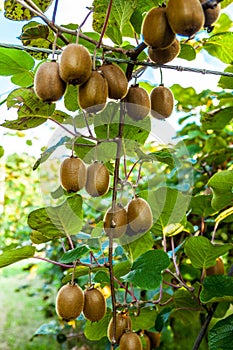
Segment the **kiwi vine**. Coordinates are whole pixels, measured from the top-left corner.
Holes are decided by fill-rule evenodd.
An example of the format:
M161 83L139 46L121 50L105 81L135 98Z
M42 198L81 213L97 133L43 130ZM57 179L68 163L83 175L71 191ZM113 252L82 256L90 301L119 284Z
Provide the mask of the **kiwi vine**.
M231 283L232 271L226 274L221 256L228 253L232 248L231 244L215 245L216 224L211 244L203 235L205 223L197 236L186 222L186 213L180 218L181 224L175 221L165 226L160 243L155 238L150 246L130 262L124 261L123 274L118 275L114 264L115 244L117 239L124 246L145 237L145 246L148 235L156 223L154 217L160 217L152 205L168 192L174 194L173 188L166 190L165 186L158 189L158 197L154 198L154 192L150 195L150 188L143 188L144 197L137 193L147 163L152 164L160 154L145 153L137 146L135 152L139 157L131 163L127 158L125 135L132 130L139 135L146 130L146 140L149 134L147 123L152 119L162 121L170 117L174 109L175 99L172 90L164 85L162 72L163 66L177 57L182 50L177 35L183 35L189 43L202 28L210 30L219 17L221 9L220 1L193 0L189 2L174 0L159 2L159 6L147 10L141 25L142 41L136 36L137 46L128 48L103 44L113 9L114 0L109 0L98 41L83 34L82 29L90 15L95 11L95 7L91 8L82 23L75 29L63 27L56 24L56 14L60 2L56 0L51 21L33 1L14 0L33 15L40 17L53 33L52 58L38 65L32 86L26 88L28 93L33 90L40 104L52 109L56 102L62 99L68 87L76 90L81 122L59 114L55 115L51 112L48 118L63 130L66 135L63 145L70 155L61 161L59 172L59 188L53 197L65 195L67 200L57 206L57 213L53 207L38 209L29 214L28 225L34 231L31 236L33 243L43 243L50 240L66 238L68 243L62 242L63 259L58 261L29 252L29 257L42 260L67 270L62 285L57 293L55 304L56 313L61 322L72 323L80 316L92 324L105 321L105 335L108 339L112 350L119 346L119 350L147 350L160 348L162 329L167 327L166 313L171 313L170 307L184 297L190 304L180 306L185 311L202 311L205 318L193 346L193 350L198 350L205 339L208 327L220 302L227 301L223 298L212 298L205 294L206 288L211 295L208 282L214 277L227 279L227 283ZM82 192L94 199L111 194L110 204L95 222L87 228L87 232L102 223L101 230L108 242L106 255L102 254L97 257L88 243L75 245L72 236L77 228L82 231L81 213L76 214L75 209L82 207ZM150 64L160 68L160 83L149 92L138 83L139 78ZM153 326L133 330L133 326L145 306L149 306L151 312L156 311ZM107 304L102 288L92 280L93 271L103 271L109 276L109 296L112 302ZM181 270L180 265L185 254L197 270L201 270L201 277L197 272L193 285ZM105 130L96 135L92 130L90 120L103 116L108 106L111 114ZM114 145L114 154L112 163L102 161L97 158L102 144ZM205 246L210 256L207 265L204 257L200 263L193 255L199 244ZM78 285L77 267L83 267L89 277L84 290ZM176 198L170 215L183 210L181 204L189 208L190 198L183 193L178 208ZM49 238L40 226L42 220L52 225L54 231ZM38 168L51 155L45 151L33 168ZM121 199L126 187L132 198L125 204ZM164 285L180 293L177 299L164 290ZM80 39L94 46L93 56L84 45L80 44ZM54 228L59 218L70 230ZM148 48L148 55L141 65L137 58ZM171 151L166 157L177 165L179 161L175 159ZM85 155L91 153L91 164L85 165ZM80 122L87 132L82 133L75 123ZM118 296L116 285L123 291L123 296ZM184 244L184 238L187 233L192 237ZM151 278L145 279L143 275L148 271ZM178 263L176 252L182 250ZM62 54L56 59L56 49ZM86 261L81 260L83 256L89 256ZM150 293L151 289L156 291L155 296ZM226 217L232 213L223 212ZM174 12L176 5L180 11ZM226 207L230 206L231 202L227 202ZM127 64L123 69L121 63ZM139 143L135 137L134 144ZM154 170L149 167L148 173ZM84 156L79 157L82 150ZM182 233L182 238L176 238ZM135 176L131 182L131 175Z

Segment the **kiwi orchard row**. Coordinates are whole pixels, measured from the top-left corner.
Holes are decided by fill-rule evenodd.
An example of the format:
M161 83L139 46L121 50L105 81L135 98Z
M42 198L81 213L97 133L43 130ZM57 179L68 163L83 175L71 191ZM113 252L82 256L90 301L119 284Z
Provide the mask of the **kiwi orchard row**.
M67 158L61 163L60 170L60 179L62 187L68 192L77 192L85 187L86 191L93 197L97 197L102 196L108 192L109 188L110 177L108 169L103 163L96 161L87 167L80 158L72 156L72 157ZM113 238L120 238L123 234L127 233L130 235L147 232L151 227L153 223L153 218L150 206L143 198L133 198L128 204L126 209L120 204L116 204L107 210L104 219L104 230L107 235L111 234Z

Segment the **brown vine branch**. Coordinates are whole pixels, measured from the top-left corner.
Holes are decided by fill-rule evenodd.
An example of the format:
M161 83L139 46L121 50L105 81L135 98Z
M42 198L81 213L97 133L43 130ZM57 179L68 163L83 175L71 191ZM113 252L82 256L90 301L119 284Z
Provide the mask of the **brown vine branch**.
M106 31L107 27L111 12L113 0L109 0L109 2L106 15L105 18L104 24L102 29L99 41L96 47L97 49L101 47L102 43L102 40Z
M209 311L207 316L201 329L200 332L197 337L193 347L192 350L198 350L203 339L207 331L209 325L211 321L216 309L218 305L217 301L216 303L214 303Z

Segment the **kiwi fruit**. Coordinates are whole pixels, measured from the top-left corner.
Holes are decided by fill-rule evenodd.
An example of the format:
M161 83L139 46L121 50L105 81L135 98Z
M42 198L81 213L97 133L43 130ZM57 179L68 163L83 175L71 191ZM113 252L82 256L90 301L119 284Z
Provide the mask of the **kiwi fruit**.
M224 274L224 266L223 262L221 258L217 258L216 260L216 264L215 265L210 267L206 269L206 276L215 275Z
M78 101L80 107L85 110L89 113L96 113L104 109L105 106L107 101L108 95L108 86L107 81L104 77L101 72L96 71L92 71L90 78L83 84L79 86Z
M84 302L84 294L82 289L76 284L67 284L63 286L62 286L58 292L56 298L56 312L59 317L66 321L70 321L76 319L80 314L83 310Z
M128 81L125 74L121 68L117 65L112 63L106 63L99 67L99 69L103 75L106 79L108 84L108 97L116 100L124 98L127 93L128 89Z
M119 346L119 350L143 350L142 343L139 335L138 334L131 331L123 334L120 339Z
M96 161L95 162L88 166L87 169L87 178L86 185L85 187L87 192L93 197L95 197L102 196L108 192L109 186L109 182L110 178L108 169L107 168L103 163Z
M158 49L150 47L148 49L148 55L150 59L154 62L158 64L163 64L167 63L171 61L179 55L180 51L180 43L178 39L176 38L171 45L170 45L166 48L162 49L158 48Z
M169 88L165 87L161 84L153 89L151 92L150 96L151 104L151 115L155 118L159 119L168 118L172 113L174 105L174 97L172 92Z
M66 46L61 55L59 70L60 77L66 82L74 85L78 85L86 82L89 78L92 72L92 60L90 55L88 51L84 46L77 44L70 44Z
M141 333L140 336L142 344L142 349L145 350L150 350L152 348L150 339L147 334L143 333Z
M86 289L84 292L84 304L83 311L84 317L92 322L96 322L101 320L105 315L106 311L106 302L104 297L100 290L92 287L93 288Z
M39 66L35 75L34 82L35 92L38 97L42 100L50 103L59 100L63 95L66 89L66 83L60 78L59 71L59 66L58 62L54 61L44 62Z
M150 99L148 94L146 90L141 87L137 84L133 85L131 85L125 98L124 97L124 102L126 102L126 110L129 117L135 121L138 121L144 119L150 112Z
M144 233L146 232L152 227L153 223L153 217L151 209L147 201L142 198L137 197L139 198L133 198L128 204L127 209L128 223L132 231L136 233Z
M221 8L221 6L219 2L215 7L211 8L211 7L203 9L204 13L205 20L204 25L205 28L208 27L212 26L217 20L220 14ZM200 0L201 4L207 0Z
M77 157L71 156L70 158L66 158L62 163L60 167L60 178L62 187L68 192L76 192L83 188L85 186L86 182L86 178L87 172L86 167L84 163L81 159Z
M104 217L104 230L107 235L112 235L113 238L118 238L122 236L126 231L128 222L127 215L127 213L124 207L120 204L116 204L114 209L112 206L108 209Z
M154 349L159 348L161 341L161 334L160 332L156 332L146 331L146 335L149 337L151 345L151 349L152 348Z
M117 313L116 316L116 327L115 340L116 344L119 344L120 339L122 335L127 331L125 330L130 330L132 326L132 322L130 316L127 314L123 312L121 313ZM109 321L107 332L107 336L110 342L112 343L113 341L113 318L111 318L110 323Z
M170 25L174 32L181 35L190 37L200 30L204 24L204 13L201 4L199 0L169 0L167 7L167 17Z
M168 21L166 13L166 7L160 7L158 8L153 8L148 12L143 21L142 26L142 32L145 43L149 46L155 48L164 48L170 45L174 41L175 37L175 33L171 28Z

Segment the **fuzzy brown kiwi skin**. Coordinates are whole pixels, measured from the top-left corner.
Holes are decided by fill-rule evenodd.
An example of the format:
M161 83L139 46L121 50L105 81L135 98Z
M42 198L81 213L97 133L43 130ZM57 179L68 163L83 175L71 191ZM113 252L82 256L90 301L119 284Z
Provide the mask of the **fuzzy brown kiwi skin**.
M221 8L221 6L219 2L214 8L205 8L203 9L205 18L204 26L205 28L208 27L212 26L217 20L220 14ZM201 4L202 3L206 0L200 0Z
M139 350L143 350L142 345L142 343L138 334L131 331L123 334L120 339L119 346L119 350L135 350L135 349Z
M66 46L61 55L60 63L59 68L59 73L61 77L65 82L70 84L77 85L82 84L88 80L92 72L92 62L91 57L88 51L84 46L77 44L70 44Z
M103 163L97 161L88 166L87 171L87 179L85 187L87 192L93 197L97 197L102 196L108 192L109 186L109 182L110 178L108 169L106 167Z
M117 313L116 316L116 331L115 338L116 344L119 344L120 339L124 332L128 330L131 330L132 324L132 322L130 316L124 313ZM108 325L107 334L109 341L112 342L113 338L113 319L112 317Z
M169 0L167 7L167 16L169 23L171 27L175 33L190 37L199 31L203 27L204 23L204 13L201 4L199 0Z
M144 19L142 26L142 32L144 39L145 43L149 46L156 48L164 48L170 45L174 41L175 37L175 33L171 28L167 18L166 12L166 8L160 7L162 8L152 8L147 14Z
M134 198L128 203L127 210L128 222L129 226L134 233L144 233L146 232L152 227L153 223L153 217L151 209L148 203L142 198Z
M128 81L125 75L125 74L121 68L115 64L110 63L106 63L99 67L99 69L103 74L107 81L108 85L108 92L109 98L117 100L125 97L127 93L128 89Z
M148 94L146 90L142 88L137 84L133 85L131 85L129 89L127 94L124 99L124 102L126 102L126 110L129 117L135 121L138 121L144 119L150 112L150 99Z
M217 275L223 275L224 273L224 266L223 262L221 258L217 258L216 260L216 264L206 269L206 276Z
M111 207L108 209L104 217L104 230L107 235L112 235L113 238L120 238L126 231L128 223L127 213L124 207L119 204L116 204L114 209Z
M83 84L79 86L78 101L80 107L85 110L89 113L96 113L102 111L105 107L107 101L108 95L108 86L107 81L104 77L101 72L96 71L92 71L92 73L89 79Z
M76 284L69 284L62 286L58 292L56 298L56 313L57 313L59 317L68 322L77 318L83 310L84 302L84 294L81 288Z
M164 49L157 49L150 47L148 49L148 55L150 59L154 62L158 64L163 64L167 63L171 61L179 55L180 51L180 43L178 39L175 39L171 45Z
M96 322L101 320L105 315L106 311L106 302L104 297L100 290L93 288L89 288L84 291L84 302L83 313L85 318L92 322Z
M62 187L68 192L76 192L80 190L85 186L86 182L86 178L87 174L86 167L83 161L79 158L73 156L65 159L62 163L60 167L60 178Z
M161 86L156 87L152 90L150 95L151 103L151 114L154 118L159 119L161 119L168 118L172 113L174 105L174 99L172 91L168 88L163 86L163 84L159 85Z
M66 83L60 78L59 71L59 66L58 62L54 61L44 62L38 67L35 77L34 82L35 92L38 97L44 101L49 103L54 102L58 100L62 97L65 92L66 88Z

